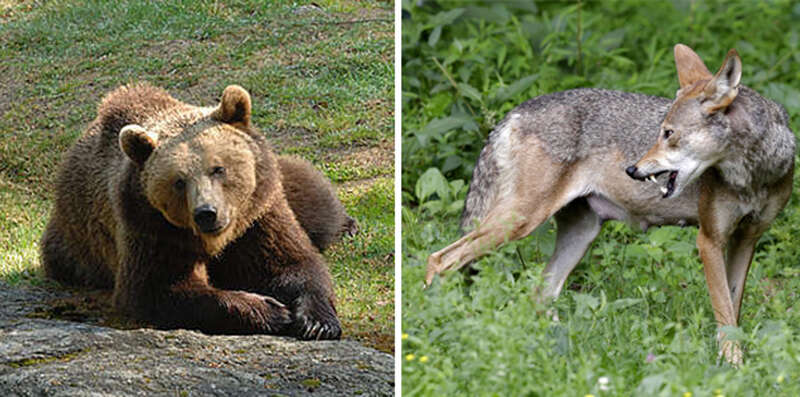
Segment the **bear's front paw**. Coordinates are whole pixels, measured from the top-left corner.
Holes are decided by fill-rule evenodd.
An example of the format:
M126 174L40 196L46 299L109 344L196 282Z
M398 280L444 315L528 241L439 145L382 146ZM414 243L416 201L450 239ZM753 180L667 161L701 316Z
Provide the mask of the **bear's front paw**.
M282 333L292 322L292 318L291 311L283 304L273 297L240 291L239 296L245 299L250 310L239 310L243 313L246 313L246 317L249 317L255 328L268 333Z
M308 340L338 340L341 336L341 328L338 319L334 318L333 321L325 323L319 321L307 320L304 322L302 328L297 336L299 339Z
M274 331L278 331L284 329L292 323L291 311L283 304L277 300L269 296L264 296L264 302L270 307L269 314L269 319L268 323L275 328Z
M297 338L304 340L326 340L339 339L341 336L341 327L333 306L331 302L326 299L321 299L317 297L307 296L301 296L296 301L296 309L294 315L294 321L292 327Z

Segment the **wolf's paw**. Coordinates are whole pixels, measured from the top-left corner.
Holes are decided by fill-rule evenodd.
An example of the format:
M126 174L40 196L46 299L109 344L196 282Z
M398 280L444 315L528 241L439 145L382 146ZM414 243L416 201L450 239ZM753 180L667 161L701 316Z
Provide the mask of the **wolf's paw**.
M441 261L441 255L438 253L434 253L429 256L427 265L426 270L425 281L423 286L424 288L429 287L432 283L433 279L436 275L440 273Z
M743 352L740 345L738 341L728 340L722 340L720 348L719 356L724 358L726 362L733 366L733 367L737 367L741 365L743 361Z

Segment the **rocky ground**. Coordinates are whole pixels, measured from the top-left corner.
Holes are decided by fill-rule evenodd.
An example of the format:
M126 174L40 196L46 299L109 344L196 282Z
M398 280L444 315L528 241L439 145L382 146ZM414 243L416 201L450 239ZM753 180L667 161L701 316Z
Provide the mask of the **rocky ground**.
M264 395L271 396L318 395L392 395L394 386L393 357L351 341L302 342L290 338L266 336L212 336L185 330L164 331L149 329L122 330L85 323L50 318L39 315L53 302L64 298L65 293L32 287L11 287L0 282L0 388L4 396L49 395L55 396L152 395L192 396L196 395L229 396Z

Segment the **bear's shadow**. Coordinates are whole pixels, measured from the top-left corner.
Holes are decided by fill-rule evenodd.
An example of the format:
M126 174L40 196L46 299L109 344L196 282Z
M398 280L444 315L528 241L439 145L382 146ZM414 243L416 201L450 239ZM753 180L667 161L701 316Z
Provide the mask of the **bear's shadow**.
M27 317L59 320L89 324L123 330L127 330L143 328L158 328L152 324L130 318L117 313L112 306L112 290L91 290L54 286L45 286L46 291L53 293L53 297L47 300L44 305L35 309L26 315Z

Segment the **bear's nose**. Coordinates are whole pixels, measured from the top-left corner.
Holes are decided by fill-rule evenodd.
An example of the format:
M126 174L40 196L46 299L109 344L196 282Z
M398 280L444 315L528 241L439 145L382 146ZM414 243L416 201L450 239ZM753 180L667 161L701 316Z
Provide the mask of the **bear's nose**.
M216 229L217 213L216 208L209 204L205 204L196 208L193 213L194 220L199 229L204 233L213 231Z

